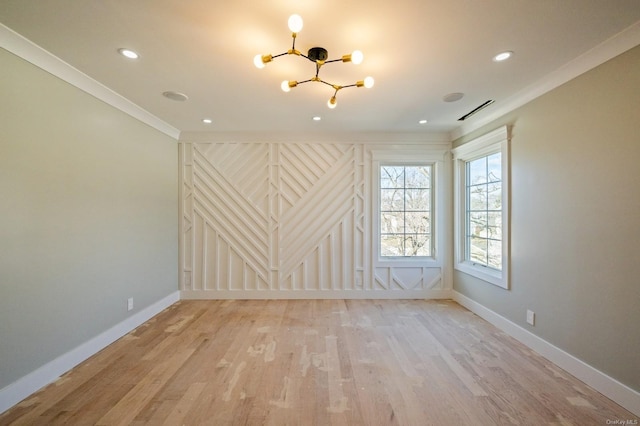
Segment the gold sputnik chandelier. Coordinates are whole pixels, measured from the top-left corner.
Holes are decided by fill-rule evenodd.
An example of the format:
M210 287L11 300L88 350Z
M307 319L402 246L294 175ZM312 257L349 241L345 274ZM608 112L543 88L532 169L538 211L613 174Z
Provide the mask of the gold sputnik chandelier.
M321 47L314 47L308 50L307 56L295 48L297 33L300 32L303 26L303 19L298 15L294 14L289 17L288 24L289 28L292 32L292 48L278 55L256 55L254 59L254 63L257 68L264 68L266 64L278 57L286 55L296 55L307 59L316 64L316 69L315 76L303 81L287 80L282 82L281 87L283 91L288 92L293 88L301 84L309 82L318 82L326 85L332 87L334 91L333 95L327 103L329 108L335 108L337 104L336 96L341 89L352 87L362 87L369 88L373 86L375 80L370 76L353 84L345 85L340 85L327 82L319 77L320 70L323 65L334 62L351 62L357 65L363 61L363 55L361 51L357 50L338 59L327 60L328 56L327 50Z

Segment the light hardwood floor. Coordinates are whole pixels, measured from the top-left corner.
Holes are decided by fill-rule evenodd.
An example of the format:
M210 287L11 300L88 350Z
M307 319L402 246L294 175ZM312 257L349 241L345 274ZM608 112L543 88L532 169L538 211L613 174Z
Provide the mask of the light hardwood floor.
M269 301L181 301L0 416L0 425L91 425L394 425L604 425L638 418L452 301L273 300Z

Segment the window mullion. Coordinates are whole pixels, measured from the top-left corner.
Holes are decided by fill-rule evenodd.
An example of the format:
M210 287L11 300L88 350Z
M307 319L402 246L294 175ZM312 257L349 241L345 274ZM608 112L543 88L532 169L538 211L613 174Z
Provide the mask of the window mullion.
M380 237L379 242L380 256L390 260L393 258L432 257L434 252L432 235L433 231L432 213L433 205L431 183L433 179L433 166L428 164L419 165L380 165L380 184L379 227ZM389 211L385 221L384 211Z

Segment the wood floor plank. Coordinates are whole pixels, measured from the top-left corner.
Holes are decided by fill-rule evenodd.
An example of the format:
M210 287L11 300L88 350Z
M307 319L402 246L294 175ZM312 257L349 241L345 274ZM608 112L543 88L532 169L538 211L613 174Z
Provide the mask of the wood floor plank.
M634 423L638 418L453 301L335 300L231 300L223 301L180 301L57 380L0 416L0 425L210 425L361 425L601 425L618 421Z

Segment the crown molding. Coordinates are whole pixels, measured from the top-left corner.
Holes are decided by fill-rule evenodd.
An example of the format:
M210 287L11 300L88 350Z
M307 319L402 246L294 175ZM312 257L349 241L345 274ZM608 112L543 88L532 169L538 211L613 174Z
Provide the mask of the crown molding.
M450 147L449 134L444 132L438 133L364 132L238 132L181 132L179 142L227 142L250 143L351 143L382 144L389 145L396 144L444 146L446 148Z
M0 23L0 47L87 93L115 108L167 135L177 140L180 136L180 131L132 102L124 97L75 68L11 29Z
M564 65L533 84L506 99L496 102L491 112L470 120L461 125L450 133L451 141L455 140L470 133L544 94L615 57L640 44L640 20L632 25Z

